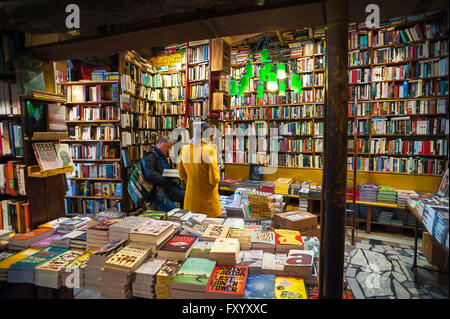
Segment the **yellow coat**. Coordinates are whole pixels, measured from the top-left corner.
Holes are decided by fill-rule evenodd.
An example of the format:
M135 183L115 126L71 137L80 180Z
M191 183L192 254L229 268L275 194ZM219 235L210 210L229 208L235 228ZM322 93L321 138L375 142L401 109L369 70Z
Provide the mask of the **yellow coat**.
M220 180L220 172L218 167L215 147L208 141L202 139L201 146L192 144L185 145L181 148L180 155L181 160L178 166L178 170L180 179L187 179L184 203L184 209L189 210L193 213L198 213L207 214L208 217L219 217L222 213L218 191L218 184Z

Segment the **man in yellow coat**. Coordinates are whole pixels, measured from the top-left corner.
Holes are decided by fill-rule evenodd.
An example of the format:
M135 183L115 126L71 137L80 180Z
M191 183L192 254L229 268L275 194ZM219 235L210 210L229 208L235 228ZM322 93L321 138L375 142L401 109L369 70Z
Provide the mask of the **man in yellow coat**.
M178 168L180 179L186 179L186 189L183 208L189 210L193 213L200 213L205 214L209 217L219 217L222 213L218 191L218 186L220 179L220 173L217 162L216 150L210 139L202 139L183 146L180 152L180 160ZM203 132L210 127L208 123L201 124L201 131Z

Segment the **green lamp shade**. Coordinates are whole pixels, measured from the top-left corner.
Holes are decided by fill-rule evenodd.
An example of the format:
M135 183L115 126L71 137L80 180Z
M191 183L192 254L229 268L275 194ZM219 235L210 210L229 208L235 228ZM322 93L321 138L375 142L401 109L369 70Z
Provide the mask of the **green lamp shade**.
M297 94L301 94L302 92L302 85L303 87L302 81L300 78L296 88L295 89L294 93Z
M242 80L241 80L238 86L238 92L237 96L240 97L244 97L244 90Z
M277 69L277 79L278 79L282 80L286 78L286 65L283 63L279 63Z
M266 76L265 69L264 65L261 65L259 69L259 81L262 82L266 82Z
M247 74L245 72L244 74L241 78L241 82L240 82L242 87L244 91L248 91L249 89L249 78Z
M294 90L298 88L298 86L300 79L299 75L300 74L294 73L291 78L291 88Z
M277 79L276 76L276 72L274 71L270 71L268 75L268 83L267 87L268 91L274 92L275 91L278 89Z
M278 95L281 96L286 96L286 85L284 81L281 81L279 85L279 91Z
M245 67L245 72L249 78L253 78L254 77L253 72L253 65L249 62L248 62Z
M232 78L231 77L230 84L230 95L236 95L238 92L237 83L236 79Z
M267 75L272 69L273 64L271 60L267 60L265 63L265 71Z
M264 85L261 83L260 82L257 88L257 96L255 97L259 98L263 98L264 96Z
M261 63L265 63L267 60L269 56L269 52L267 48L264 48L261 53Z

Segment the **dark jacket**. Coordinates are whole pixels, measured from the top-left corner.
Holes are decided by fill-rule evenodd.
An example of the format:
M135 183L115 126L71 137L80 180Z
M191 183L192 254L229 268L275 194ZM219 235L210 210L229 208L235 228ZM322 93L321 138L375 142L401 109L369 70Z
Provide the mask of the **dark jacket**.
M162 191L167 184L167 181L165 177L162 177L163 170L163 166L160 160L164 157L160 153L156 151L154 145L149 151L145 153L141 161L142 170L147 181L153 184L153 188L150 194L150 197L155 197L156 193Z

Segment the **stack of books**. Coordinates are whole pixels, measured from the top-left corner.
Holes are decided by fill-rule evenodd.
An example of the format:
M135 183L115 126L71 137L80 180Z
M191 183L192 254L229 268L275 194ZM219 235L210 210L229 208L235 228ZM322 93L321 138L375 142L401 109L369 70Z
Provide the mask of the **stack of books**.
M214 242L206 241L197 241L194 245L189 255L189 257L210 259L210 253L211 249L214 244Z
M440 244L445 245L448 239L449 229L449 209L448 207L438 206L433 207L433 208L436 212L435 222L433 228L433 235Z
M155 287L154 291L157 299L169 299L171 296L171 283L173 279L184 262L182 261L171 260L167 260L158 272L156 276L156 280Z
M16 250L23 250L30 247L34 243L51 236L55 233L55 229L51 228L38 228L29 232L21 234L16 235L9 239L8 245L9 249Z
M154 288L156 280L156 273L160 270L162 266L167 260L158 258L149 258L138 268L136 269L132 283L132 293L133 297L143 298L150 299L155 299L155 293Z
M289 194L292 195L299 195L299 193L302 188L302 183L293 183L290 185Z
M237 263L239 255L240 247L238 239L234 238L219 238L215 240L214 244L211 249L210 255L210 259L215 260L219 264L230 265L234 265Z
M113 241L95 251L91 254L86 266L84 274L84 284L85 288L93 290L99 290L100 281L101 277L101 270L107 260L119 250L123 248L126 244L127 240L123 240L119 241Z
M192 234L196 236L201 237L206 230L208 226L207 224L198 221L190 217L187 221L183 222L181 226L183 230L183 233L190 234Z
M378 190L377 202L382 202L392 204L396 204L397 202L397 192L395 188L386 186L380 186Z
M131 284L133 272L144 262L151 253L150 249L135 247L131 244L129 244L110 257L105 263L102 271L100 285L100 291L103 297L117 299L128 299L132 297L131 290L132 292Z
M360 184L359 188L360 190L359 200L361 201L372 202L376 202L377 200L378 186L375 184Z
M28 248L12 255L0 261L0 282L6 281L7 279L9 270L11 265L24 259L38 252L39 250L40 249L32 248Z
M115 223L109 227L109 240L112 241L124 239L128 239L130 231L134 228L135 228L140 224L148 219L144 217L129 216L116 223Z
M289 275L299 277L311 275L313 270L314 256L314 251L297 250L293 249L288 252L287 258L284 265L284 271L288 273Z
M274 189L276 194L280 194L287 195L289 194L289 191L290 185L295 181L291 178L279 178L273 183L275 184L275 188Z
M72 249L77 249L86 250L86 239L87 241L86 231L84 230L76 236L70 239L70 244L69 248Z
M145 248L150 247L154 255L158 248L173 235L174 231L174 227L173 222L150 219L148 219L130 231L129 239L136 247L140 247Z
M379 215L377 221L380 223L387 224L391 224L392 216L393 218L394 213L390 211L382 210Z
M234 238L238 239L240 246L240 250L251 250L251 246L252 230L247 229L241 230L243 229L230 229L230 233L229 231L227 238Z
M400 206L406 206L407 204L408 199L416 200L420 197L419 196L415 191L411 190L397 190L397 205Z
M80 250L68 250L44 263L41 264L35 268L35 274L34 285L57 289L61 287L61 273L63 269L70 263L84 253Z
M118 210L110 209L105 209L105 210L98 212L91 216L91 221L90 219L87 223L87 227L89 228L98 223L103 222L110 219L121 219L127 217L126 213L117 211Z
M110 240L109 239L109 227L114 224L121 221L121 219L111 219L98 223L86 229L87 245L87 249L91 250L95 250L100 248L107 244Z
M161 247L158 251L158 258L177 260L186 260L198 239L198 236L186 235L175 235Z
M281 253L272 253L264 252L263 254L262 273L266 274L281 275L287 275L287 272L284 271L284 268L285 262L287 258L287 254Z
M304 244L301 235L299 231L283 229L275 229L275 241L276 247L275 251L278 253L288 253L292 249L300 250L304 249Z
M246 250L244 251L240 251L238 260L237 265L246 266L248 267L249 274L258 274L262 273L262 266L264 251L262 250Z
M88 226L88 222L92 219L90 217L86 216L77 216L73 217L68 220L60 222L56 230L56 233L61 234L66 234L72 231L77 230L86 229L84 228Z
M248 269L246 266L232 265L216 265L206 287L206 299L234 299L243 298L248 274Z
M32 255L13 264L9 268L7 281L11 283L34 283L34 276L35 268L39 265L67 251L67 249L54 247L48 247L37 252Z
M65 221L67 221L71 219L68 217L61 217L56 219L55 219L45 223L38 226L40 228L53 228L56 230L59 226L59 224Z
M86 265L89 260L90 256L93 251L92 250L88 250L64 267L61 271L61 285L70 288L84 288L84 274L86 267ZM70 280L69 278L70 275Z
M269 197L273 194L265 192L253 191L248 194L248 205L250 206L251 216L257 218L262 218L266 216L269 218L270 214L269 201Z
M167 213L168 220L175 221L185 221L189 219L191 217L192 213L188 210L181 209L179 208L175 208Z
M260 182L258 190L262 192L271 193L275 193L275 183L272 181L264 181Z
M171 286L171 298L176 299L205 299L206 295L206 286L217 263L213 260L189 257L183 264L172 281Z
M203 241L214 241L219 238L226 238L230 229L230 226L224 225L213 224L209 224L203 233L201 237L202 242Z
M274 253L276 245L275 244L275 235L274 231L260 231L256 230L252 232L251 247L252 250L257 250L261 249L265 252L267 252Z

